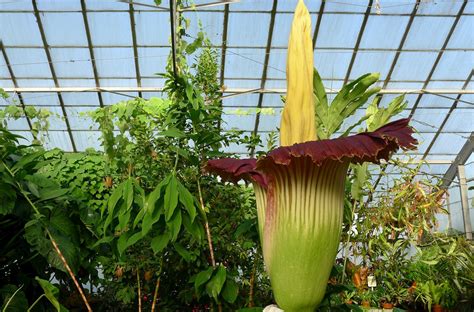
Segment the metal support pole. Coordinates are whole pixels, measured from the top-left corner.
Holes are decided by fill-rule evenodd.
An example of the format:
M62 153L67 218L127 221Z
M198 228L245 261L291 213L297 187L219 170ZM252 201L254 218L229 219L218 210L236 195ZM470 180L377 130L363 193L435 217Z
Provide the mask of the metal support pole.
M462 208L463 214L464 228L466 237L468 240L472 240L472 228L470 216L468 197L468 192L467 183L465 175L465 169L464 165L459 165L458 168L458 175L460 187L461 199Z
M450 199L449 195L447 192L446 201L446 206L448 213L448 230L449 232L452 228L452 219L451 214Z

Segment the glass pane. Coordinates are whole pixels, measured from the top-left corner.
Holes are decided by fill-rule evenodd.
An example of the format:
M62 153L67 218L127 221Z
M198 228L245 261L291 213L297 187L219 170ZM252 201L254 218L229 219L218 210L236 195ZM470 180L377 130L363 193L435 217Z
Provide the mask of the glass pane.
M94 79L78 79L66 78L64 79L58 79L58 82L61 87L77 87L90 88L94 88L96 87L96 83Z
M132 40L129 13L121 12L109 13L99 12L88 13L89 26L91 33L92 41L94 45L117 45L132 46ZM119 5L124 3L116 2Z
M267 74L267 78L275 78L286 79L286 73L287 53L287 49L271 49L268 63Z
M213 45L222 45L222 40L223 24L224 14L219 12L210 12L202 11L194 12L191 11L184 13L185 17L190 19L191 23L190 27L187 31L187 34L191 36L190 41L194 38L197 38L197 35L200 30L199 23L202 25L202 29L206 34Z
M465 80L469 76L473 66L474 62L474 51L447 51L443 53L443 54L433 74L432 79L447 80L452 79L456 79Z
M29 1L20 1L7 0L0 2L0 10L6 10L10 11L17 10L33 10L32 3Z
M275 108L279 108L283 107L284 104L281 98L281 95L279 94L265 94L262 102L263 103L262 107L266 108L271 107Z
M156 76L157 73L164 73L166 70L167 59L170 53L170 48L138 48L138 58L140 70L140 75L143 77L149 77Z
M136 77L134 62L134 53L132 48L94 48L94 52L96 59L96 64L99 76L100 77Z
M35 77L51 77L51 73L49 67L47 58L45 52L43 48L26 49L16 48L5 48L6 52L13 70L14 75L19 79L24 78Z
M269 0L261 0L257 1L251 0L243 0L236 3L234 3L230 4L230 11L271 11L272 7L273 1Z
M54 11L62 10L66 11L75 10L81 10L81 5L79 1L75 0L50 0L46 1L37 1L37 4L39 11L46 10L56 10Z
M222 128L225 130L236 129L240 130L253 131L255 123L255 111L256 110L244 107L240 109L237 106L232 108L224 108L222 117L223 121Z
M63 77L84 77L93 78L94 75L93 72L92 64L90 60L91 57L88 49L82 48L67 49L63 48L52 48L50 50L52 59L54 63L54 67L56 74L58 78Z
M136 78L124 79L117 78L113 79L114 78L110 79L100 79L100 83L101 87L135 87L137 86L137 82Z
M355 0L327 0L326 2L325 11L330 12L359 12L364 13L367 8L367 0L359 0L361 1Z
M72 134L78 151L84 151L89 148L92 148L99 151L103 150L102 146L100 144L101 132L97 131L73 131Z
M48 120L50 124L49 130L67 130L67 126L66 125L64 116L61 107L57 106L48 106L43 108L49 110L52 114L49 118Z
M439 135L430 152L432 154L458 154L464 144L465 144L466 138L462 136L454 134L447 133L443 133Z
M264 47L267 45L270 14L264 13L229 13L227 45L231 47L245 46L260 47Z
M3 56L3 54L1 54L0 57L0 78L5 78L9 79L11 78L10 76L6 62Z
M350 75L351 79L355 79L364 74L376 72L380 73L380 79L381 81L385 80L388 73L392 64L393 60L395 56L395 52L381 52L363 51L359 51L355 59Z
M291 26L293 19L293 14L285 13L276 13L275 20L272 41L272 47L288 47L288 39L290 34ZM313 32L316 24L317 14L313 14L311 17L311 23Z
M90 117L85 114L94 110L92 107L66 107L66 110L68 117L69 122L72 130L98 130L98 125L92 121Z
M281 109L275 108L277 109L273 109L264 111L260 114L259 131L268 132L272 131L276 131L278 130L276 129L280 127L281 113L282 109Z
M378 48L397 49L399 45L409 19L407 16L393 16L375 15L371 15L368 20L360 44L360 48Z
M10 130L29 131L30 129L27 119L23 117L17 120L8 120L7 124L7 128Z
M30 46L43 46L36 19L33 13L1 13L0 24L1 36L4 46L15 45L19 46L23 45Z
M352 51L341 52L337 52L329 50L316 50L314 58L314 64L318 71L322 79L344 79L346 75L348 66L350 62L352 55ZM324 85L328 88L330 86Z
M401 52L398 60L392 75L392 80L412 80L425 81L427 77L433 66L435 60L437 56L437 53L429 52Z
M363 15L343 14L324 14L322 18L317 40L316 43L316 47L338 47L353 48L360 30L360 27L363 20Z
M0 78L0 87L3 88L14 87L14 85L10 78Z
M415 132L413 135L418 141L417 149L408 151L407 154L414 154L423 155L423 154L426 150L426 149L430 144L435 134L433 133L425 133ZM415 128L416 129L418 125L417 123L412 123L412 124ZM430 151L431 154L433 154L433 151Z
M265 89L286 89L286 79L267 79L265 82Z
M374 4L372 7L371 13L382 14L410 14L413 10L415 4L415 0L399 0L397 1L388 1L380 2L380 6L378 11L377 8Z
M261 80L259 79L250 79L246 80L232 79L227 79L227 77L224 81L225 86L228 90L233 89L243 90L248 89L255 89L260 88L261 84Z
M450 29L452 26L454 19L453 17L435 17L417 16L412 23L410 30L404 45L404 49L440 49L445 41ZM433 32L435 26L436 28L436 34L434 37Z
M298 0L287 0L283 1L279 1L277 7L277 11L294 12L295 9L298 2ZM306 1L305 3L307 7L310 12L318 12L320 8L321 4L321 0L312 0L310 1Z
M48 134L45 144L46 149L60 148L61 150L69 152L73 151L72 145L70 140L69 133L66 131L50 131Z
M472 35L472 31L474 28L474 16L470 15L471 16L462 15L451 37L447 47L450 48L462 48L471 49L474 45L474 36ZM474 7L472 1L468 6Z
M225 75L226 78L249 78L260 79L262 75L264 61L265 55L265 49L239 49L229 48L226 52Z
M444 81L440 80L434 81L430 81L427 86L427 89L462 89L465 83L464 79L460 80L454 81ZM450 97L456 97L456 95L451 94Z
M170 30L169 13L163 12L141 12L139 13L135 13L135 26L137 38L137 45L151 45L170 46Z
M47 41L50 46L59 45L68 45L75 46L79 45L83 46L87 46L87 40L82 13L67 13L63 12L61 13L43 13L41 18Z
M97 93L93 92L83 92L69 93L63 92L62 95L65 106L88 106L87 110L88 109L92 109L99 106L98 96Z
M426 107L434 108L432 107L439 108L449 108L453 105L454 101L454 100L446 98L443 97L438 95L428 94L424 94L421 98L418 105L419 108L428 108ZM453 97L452 96L454 95L450 94L446 94L442 96Z
M259 95L260 94L254 93L252 94L247 94L237 95L227 98L223 98L223 106L226 107L234 107L232 108L239 107L256 107L258 103ZM233 95L231 94L225 93L227 94L223 94L226 96Z
M462 4L462 1L446 1L426 2L424 1L420 3L419 8L417 13L420 14L431 14L448 15L457 14Z
M121 2L114 0L88 0L86 1L87 5L87 9L90 10L127 10L129 9L129 5L127 3ZM145 2L146 4L146 0L140 0L140 2Z
M469 103L458 102L458 107L467 108L471 108L473 107L474 99L474 94L463 94L460 99ZM474 86L474 84L472 81L468 86L467 90L472 90Z
M141 81L141 85L144 87L163 87L165 83L165 80L161 78L142 78Z
M436 132L439 128L441 124L449 110L447 109L427 109L417 108L413 116L412 121L414 122L414 126L417 131L424 132Z
M105 92L102 93L102 94L104 105L110 105L123 101L127 101L134 98L138 96L139 95L135 92L119 92L123 95L113 93Z
M474 131L474 109L463 109L457 108L451 113L449 118L443 130L445 132L464 132L463 136L467 136Z
M59 100L57 94L58 93L22 93L23 100L25 105L42 106L59 106Z
M55 87L54 81L51 79L17 79L17 83L19 87Z

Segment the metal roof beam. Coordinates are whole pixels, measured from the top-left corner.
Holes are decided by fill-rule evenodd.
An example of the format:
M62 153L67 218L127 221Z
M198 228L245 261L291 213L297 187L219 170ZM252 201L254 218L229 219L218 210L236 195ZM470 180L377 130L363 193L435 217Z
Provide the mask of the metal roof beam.
M159 92L163 91L163 87L147 87L125 86L119 87L40 87L8 87L2 88L7 92L37 93L60 92ZM474 90L470 89L381 89L378 94L442 94L474 94ZM259 88L255 89L251 88L228 88L223 93L247 94L250 93L261 93L286 94L286 88L273 88L263 89ZM326 93L333 94L338 93L341 89L326 89Z
M316 48L316 46L317 38L319 33L321 22L323 15L326 1L321 1L321 4L318 13L318 18L316 23L312 41L313 45L313 50L317 49Z
M178 73L177 70L176 39L176 27L177 15L176 0L170 0L170 6L169 10L170 16L170 28L171 42L172 64L172 68L174 76L176 77Z
M44 49L46 55L53 80L56 88L59 88L59 83L57 78L49 48L43 26L42 22L37 6L36 0L32 0L32 4L34 9L34 14L36 18ZM65 122L71 143L74 152L77 151L75 142L72 134L70 125L69 121L62 96L61 92L57 90L57 95L63 115L65 119Z
M441 186L443 188L448 188L451 184L457 174L458 166L460 165L464 165L474 151L474 132L472 132L469 139L466 142L451 165L446 172L443 177L443 182Z
M90 56L93 69L94 78L96 86L96 87L100 88L100 82L96 64L95 56L92 41L90 29L87 14L87 10L85 0L81 0L81 3L82 13L85 29L88 44L87 48L89 49ZM100 107L104 107L102 95L100 92L97 92Z
M129 3L129 10L130 22L132 37L133 46L134 58L135 71L136 75L137 85L139 87L141 87L141 79L139 63L139 58L137 44L137 40L135 23L134 10L133 3ZM137 96L142 97L142 93L140 91Z
M269 25L269 29L266 48L265 53L265 57L263 67L262 77L260 87L260 89L264 89L266 81L267 75L268 66L270 55L270 51L272 42L274 27L276 15L278 0L273 0L273 3ZM257 135L258 131L260 119L260 112L256 113L253 135ZM263 103L263 95L265 94L261 91L258 101L257 108L261 108ZM252 147L250 151L250 157L254 157L253 156L255 152L255 147Z
M8 56L2 42L0 40L0 48L4 59L7 66L8 71L14 86L15 86L16 89L18 86L17 81L15 75L13 71L13 68L10 63L9 60ZM36 135L35 134L32 130L33 130L31 119L27 116L26 112L25 105L22 94L20 92L16 92L17 95L20 103L20 107L21 107L25 116L30 130L32 134L34 139L36 139Z
M357 54L366 26L372 6L373 2L373 0L369 0L360 29L358 35L355 46L354 47L354 52L352 55L348 68L344 81L344 86L349 80L353 65L355 61Z
M220 74L219 81L221 89L224 90L225 67L226 57L227 41L228 31L229 9L229 4L225 4L224 15L223 27L222 40L221 55ZM217 125L218 129L221 129L221 119L219 119ZM222 99L220 103L221 108L223 106Z

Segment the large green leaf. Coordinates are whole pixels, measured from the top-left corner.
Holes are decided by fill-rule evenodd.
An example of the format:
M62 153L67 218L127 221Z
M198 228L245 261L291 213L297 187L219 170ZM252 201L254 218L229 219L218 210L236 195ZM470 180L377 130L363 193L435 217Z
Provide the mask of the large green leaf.
M193 222L195 218L197 213L196 211L196 207L194 203L194 199L193 195L189 192L187 188L178 181L177 185L178 187L179 196L179 200L183 205L188 213L191 219L191 222Z
M226 279L228 280L226 281L222 291L222 296L224 299L225 300L230 303L234 303L238 295L239 290L237 285L234 280L230 279Z
M377 87L370 89L368 88L375 83L379 77L379 73L366 74L346 85L340 90L329 106L326 93L320 77L315 69L313 83L313 90L315 97L315 105L317 129L317 134L319 139L329 139L331 135L339 130L347 118L355 113L356 110L366 103L369 98L381 90ZM349 129L355 127L354 125L349 125Z
M193 255L180 244L176 242L172 244L174 245L173 246L180 256L187 262L188 262L191 260L192 256Z
M50 283L49 281L37 277L34 279L36 279L43 290L46 297L55 308L57 312L65 312L69 310L67 309L60 304L57 297L59 296L59 289Z
M199 272L196 276L194 280L195 291L199 293L199 288L203 285L207 283L211 277L213 272L213 268L211 267L210 266L207 270Z
M176 210L172 218L167 224L168 227L171 235L171 240L175 242L181 229L182 221L182 215L180 210Z
M156 254L162 251L168 244L171 238L169 233L167 232L165 232L165 233L156 237L152 239L151 244L152 249L155 254Z
M170 178L168 183L166 187L164 198L164 204L165 220L168 221L170 220L177 206L178 200L178 196L177 181L176 177L173 174Z
M211 296L217 301L218 301L218 297L221 291L226 280L226 270L221 264L217 269L208 283L207 282L206 289L207 293Z

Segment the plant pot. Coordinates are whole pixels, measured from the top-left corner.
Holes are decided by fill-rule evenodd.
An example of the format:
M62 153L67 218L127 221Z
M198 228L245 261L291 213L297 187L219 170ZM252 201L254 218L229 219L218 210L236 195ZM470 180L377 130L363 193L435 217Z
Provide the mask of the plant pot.
M444 310L444 309L441 305L437 304L433 304L435 305L432 305L432 312L443 312Z
M361 306L365 308L369 308L370 306L370 302L366 300L364 300L361 302Z
M388 302L384 303L383 302L382 308L383 306L383 311L393 311L393 309L394 305L391 303L386 303Z

